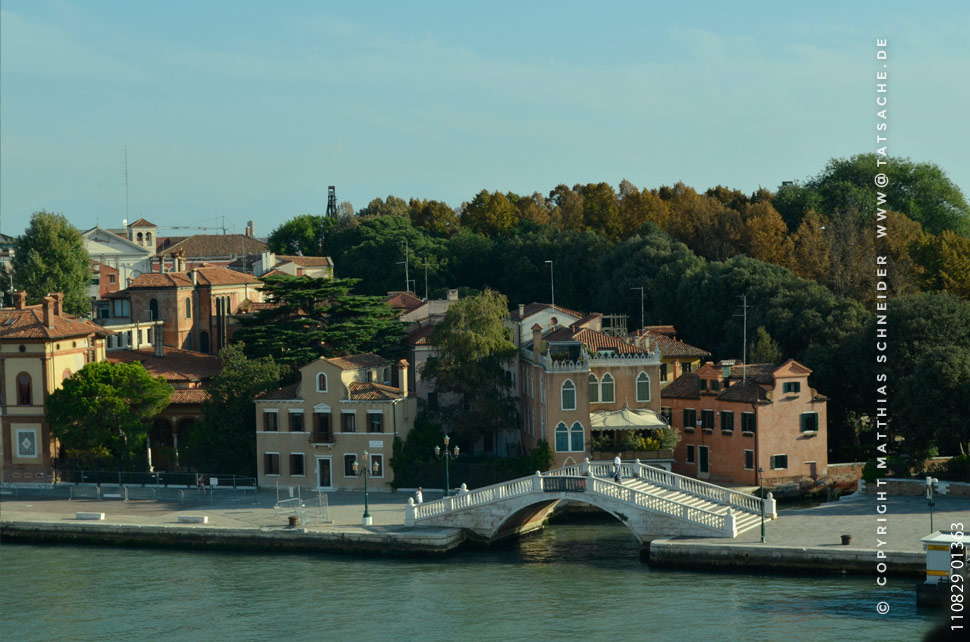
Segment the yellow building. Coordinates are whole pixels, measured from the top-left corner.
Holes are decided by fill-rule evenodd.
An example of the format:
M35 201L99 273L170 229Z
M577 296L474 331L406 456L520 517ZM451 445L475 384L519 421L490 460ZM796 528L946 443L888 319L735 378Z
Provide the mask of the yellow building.
M52 463L57 454L57 445L45 420L45 404L48 394L61 386L62 381L91 362L105 361L105 331L98 326L63 312L63 293L56 293L44 298L40 305L26 306L26 292L15 292L14 308L0 309L0 382L2 418L2 470L0 476L4 482L23 483L51 483Z

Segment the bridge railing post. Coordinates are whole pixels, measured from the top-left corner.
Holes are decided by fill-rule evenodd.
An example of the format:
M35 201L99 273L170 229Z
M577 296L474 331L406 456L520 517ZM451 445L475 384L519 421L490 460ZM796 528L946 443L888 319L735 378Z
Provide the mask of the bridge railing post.
M542 479L540 471L536 471L535 475L533 477L533 490L536 492L542 492Z
M405 518L404 522L405 526L409 527L413 527L415 524L415 513L416 511L414 498L412 497L408 499L408 502L405 508Z
M764 511L766 516L770 516L770 519L777 519L776 501L773 496L773 492L768 492L765 500Z
M587 457L581 465L581 474L584 476L591 476L590 469L590 459Z
M736 523L736 518L731 508L728 508L725 518L724 527L724 532L725 536L733 538L737 536Z

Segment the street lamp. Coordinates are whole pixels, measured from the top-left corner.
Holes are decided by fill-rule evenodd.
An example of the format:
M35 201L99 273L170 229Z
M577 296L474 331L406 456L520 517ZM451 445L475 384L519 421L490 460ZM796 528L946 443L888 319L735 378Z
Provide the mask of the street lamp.
M458 446L454 446L453 453L448 451L448 447L450 439L448 435L445 435L443 439L444 445L443 455L441 447L436 445L434 449L435 456L439 459L444 459L445 463L445 486L444 493L446 497L449 496L450 481L449 472L449 463L451 459L457 459L459 455L460 450Z
M551 305L553 306L555 305L554 292L554 266L552 260L545 260L545 263L550 265L550 272L551 294Z
M362 525L369 526L372 524L372 518L369 513L368 498L367 479L371 471L366 463L370 461L369 453L365 450L362 457L365 461L365 465L362 469L364 482L364 509ZM352 465L355 476L361 468L356 458ZM377 474L378 470L378 465L375 460L371 465L373 474Z
M934 533L933 522L933 508L935 504L933 497L933 492L934 486L938 483L938 479L928 476L925 478L926 484L926 496L928 503L930 514L930 521L931 533Z
M763 476L764 468L759 466L759 478L761 494L761 543L766 543L765 526L765 513L764 502L765 498L764 489Z

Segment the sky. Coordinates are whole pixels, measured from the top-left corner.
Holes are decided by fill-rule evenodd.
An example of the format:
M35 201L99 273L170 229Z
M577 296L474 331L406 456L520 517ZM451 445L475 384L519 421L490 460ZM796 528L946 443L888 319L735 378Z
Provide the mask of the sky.
M250 219L261 238L297 214L324 214L329 184L358 210L376 197L427 198L458 206L482 190L546 194L559 184L628 181L649 189L682 181L700 191L719 184L749 192L816 176L829 160L876 150L876 71L888 65L888 153L939 165L966 194L970 194L970 155L967 151L970 45L970 4L963 2L622 2L386 2L254 1L0 0L0 232L18 236L38 209L63 213L78 229L113 228L142 217L160 226L159 236L242 231ZM876 61L876 38L887 38L888 60Z

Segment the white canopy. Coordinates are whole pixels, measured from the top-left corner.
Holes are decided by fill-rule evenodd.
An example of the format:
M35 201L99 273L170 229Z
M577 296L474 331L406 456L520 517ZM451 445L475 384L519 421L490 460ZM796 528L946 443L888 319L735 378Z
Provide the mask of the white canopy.
M595 411L590 414L592 430L628 430L661 429L669 427L658 413L650 409L631 409L625 404L622 409L613 411Z

